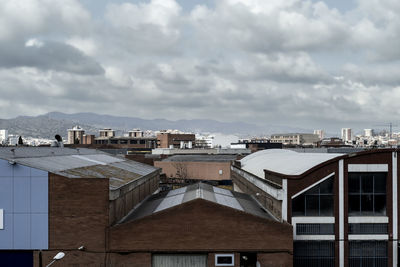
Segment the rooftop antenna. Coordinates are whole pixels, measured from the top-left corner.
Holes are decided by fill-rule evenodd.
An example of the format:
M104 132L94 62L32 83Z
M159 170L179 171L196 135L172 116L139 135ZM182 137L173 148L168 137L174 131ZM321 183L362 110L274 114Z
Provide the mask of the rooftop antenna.
M388 125L389 129L389 138L392 138L393 137L392 134L393 127L398 127L398 125L394 125L392 124L394 123L390 122L388 123L387 123L379 125L373 125L376 126L383 126L387 127Z

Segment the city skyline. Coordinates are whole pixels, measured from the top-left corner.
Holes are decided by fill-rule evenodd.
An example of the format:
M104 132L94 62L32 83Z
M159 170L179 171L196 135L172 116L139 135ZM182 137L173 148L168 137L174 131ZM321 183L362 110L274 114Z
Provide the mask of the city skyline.
M52 111L71 113L87 111L115 115L130 115L146 119L163 118L174 120L185 119L215 119L221 121L250 121L258 125L266 123L315 129L366 128L396 120L399 115L396 106L400 91L398 70L400 54L397 48L400 41L398 16L400 12L400 3L392 0L376 1L244 1L240 0L206 1L176 1L172 0L132 1L83 1L67 0L60 4L53 1L26 0L22 1L5 1L0 4L1 25L0 30L0 112L3 118L12 118L21 115L37 115Z

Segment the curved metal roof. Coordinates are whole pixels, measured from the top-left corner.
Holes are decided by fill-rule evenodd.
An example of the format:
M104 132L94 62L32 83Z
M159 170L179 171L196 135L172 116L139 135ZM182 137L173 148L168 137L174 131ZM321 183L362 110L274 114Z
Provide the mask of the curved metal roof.
M337 157L343 156L343 154L323 153L300 153L289 150L281 149L270 149L266 150L262 150L245 157L240 160L242 169L261 178L265 178L264 171L265 170L286 175L299 175L316 166L322 163Z

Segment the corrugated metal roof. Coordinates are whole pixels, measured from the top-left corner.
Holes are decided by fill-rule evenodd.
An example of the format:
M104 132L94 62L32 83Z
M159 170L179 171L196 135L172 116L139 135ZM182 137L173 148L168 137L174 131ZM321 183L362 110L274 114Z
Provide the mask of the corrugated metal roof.
M150 197L128 215L121 223L139 219L153 214L166 209L171 208L196 199L202 199L221 205L261 217L269 219L274 219L249 195L218 188L204 183L199 183L171 191L167 192L169 193L164 192L150 196Z
M104 152L92 149L81 148L77 149L64 148L56 147L0 147L0 159L11 160L17 158L23 158L42 157L57 156L78 155L76 154L83 155L104 154Z
M343 156L342 154L312 153L298 153L293 151L282 149L269 149L267 150L262 150L245 157L240 160L242 169L259 177L264 179L264 169L286 175L299 175L312 168L324 162L337 157Z
M132 181L157 171L153 166L147 165L120 157L116 157L93 149L80 149L37 147L19 147L13 148L8 147L4 148L0 148L0 159L3 159L15 162L19 164L39 169L71 178L109 178L110 190L116 189Z
M171 162L169 161L176 162L227 162L232 161L237 159L236 155L224 155L218 154L216 155L175 155L167 158L162 161L164 161Z

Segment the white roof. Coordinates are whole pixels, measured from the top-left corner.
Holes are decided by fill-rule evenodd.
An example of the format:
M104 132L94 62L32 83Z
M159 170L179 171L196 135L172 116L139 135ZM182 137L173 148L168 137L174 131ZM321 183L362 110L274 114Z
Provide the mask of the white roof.
M326 153L300 153L289 150L279 149L269 149L265 150L262 150L245 157L240 160L242 169L261 178L264 178L264 169L274 172L286 175L299 175L312 168L324 162L337 157L342 156L342 154Z

